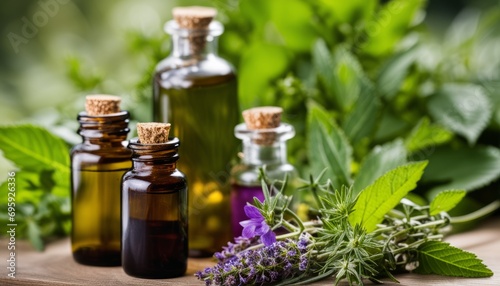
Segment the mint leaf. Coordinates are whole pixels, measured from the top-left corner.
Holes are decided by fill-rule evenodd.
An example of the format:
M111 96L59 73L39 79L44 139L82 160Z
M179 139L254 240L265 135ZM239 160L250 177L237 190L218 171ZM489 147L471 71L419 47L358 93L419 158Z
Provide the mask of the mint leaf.
M347 116L342 125L342 128L351 142L354 146L362 140L373 135L380 112L381 106L379 98L374 94L373 87L366 80L361 86L361 91L359 97L352 110Z
M422 181L426 183L443 183L432 189L427 197L431 198L441 191L449 189L463 189L471 191L486 185L494 181L500 177L500 149L493 147L483 147L477 146L473 149L465 148L456 149L444 148L437 148L429 157L429 165L424 174Z
M436 121L451 130L465 137L470 145L474 145L481 132L487 127L493 111L488 97L480 86L469 84L445 84L428 102L428 108L429 112Z
M377 91L379 92L380 96L389 99L393 99L398 92L406 77L410 66L412 65L415 60L417 51L414 47L398 54L397 54L387 61L381 69L379 73L378 77L376 81Z
M69 181L69 149L65 142L61 139L52 134L43 128L31 125L20 125L16 126L8 126L0 127L0 149L3 151L4 157L10 160L18 167L24 170L31 171L39 171L51 169L64 175Z
M329 67L333 69L333 76L332 81L333 85L331 91L338 106L345 111L350 109L359 97L362 87L361 83L366 80L361 66L354 55L344 46L340 46L334 51L333 60L333 66Z
M327 169L323 177L331 179L335 187L351 184L350 169L352 149L342 130L335 123L333 118L329 116L323 108L318 105L311 105L308 115L308 137L310 165L312 174L318 174Z
M406 194L415 188L417 183L421 177L428 161L410 163L396 168L386 173L372 184L362 190L356 203L354 208L354 212L350 215L349 219L352 225L360 224L369 232L374 230L377 224L383 220L384 215L395 207Z
M447 212L454 208L466 195L466 190L448 190L439 193L432 201L430 205L430 209L429 211L430 215L436 215L443 211Z
M476 255L452 246L447 243L438 241L428 241L419 246L418 251L419 266L414 272L422 274L434 274L459 277L468 277L472 278L489 277L493 275L493 272L478 259Z
M427 148L432 151L438 145L444 144L449 141L453 137L453 133L447 130L436 124L431 124L430 120L426 116L419 121L419 122L412 130L411 132L405 140L405 145L409 152L415 152Z
M374 147L370 153L365 158L362 163L358 174L354 182L352 192L357 195L363 189L372 183L386 172L403 164L406 163L406 159L407 153L401 140L398 140L379 146Z
M316 70L318 78L325 88L327 97L334 102L341 109L345 111L351 108L358 98L361 91L362 83L367 80L361 67L355 56L344 46L339 46L334 52L332 56L324 40L319 39L313 47L313 63Z

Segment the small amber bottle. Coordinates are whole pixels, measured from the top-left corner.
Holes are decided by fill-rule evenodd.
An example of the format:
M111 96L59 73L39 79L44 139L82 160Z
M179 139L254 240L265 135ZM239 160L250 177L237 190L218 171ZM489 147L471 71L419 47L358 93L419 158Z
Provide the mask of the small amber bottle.
M71 180L72 190L71 194L72 208L72 231L71 236L73 257L77 262L88 265L101 266L120 266L120 190L121 178L131 165L131 153L123 144L128 134L129 112L119 110L120 98L115 96L99 95L87 96L86 107L86 112L79 113L78 118L80 125L78 132L83 137L83 142L75 146L71 152Z
M187 268L188 245L187 184L185 176L175 167L178 159L179 138L168 138L170 123L138 123L137 127L139 138L131 139L128 146L133 152L132 158L133 168L122 177L122 265L125 272L129 275L142 278L170 278L183 275Z

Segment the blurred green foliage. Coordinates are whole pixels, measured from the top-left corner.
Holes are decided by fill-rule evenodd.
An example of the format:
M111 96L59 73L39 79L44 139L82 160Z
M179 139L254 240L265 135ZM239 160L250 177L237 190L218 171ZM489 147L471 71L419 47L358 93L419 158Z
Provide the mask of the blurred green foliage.
M289 142L289 158L304 177L327 168L327 176L337 184L354 184L353 189L358 192L385 172L406 162L428 159L429 164L418 187L420 195L430 197L443 189L459 188L474 191L470 205L480 205L499 198L500 154L500 7L496 0L470 3L448 25L446 13L436 13L426 8L446 1L401 0L381 1L372 0L332 1L281 0L143 1L24 0L3 2L0 17L4 36L0 41L0 88L2 124L29 122L44 126L70 144L78 143L76 115L84 107L84 95L91 93L108 93L120 95L135 121L151 121L151 77L155 64L169 53L169 38L162 30L163 23L170 19L170 8L179 5L205 5L219 8L218 19L225 24L225 31L219 41L219 53L237 67L239 78L240 109L261 105L278 105L285 109L284 120L294 125L298 135ZM29 38L23 33L26 20L34 24L37 32ZM15 166L3 159L0 180ZM57 12L49 14L41 3L57 3ZM47 13L45 25L36 25L36 14ZM10 32L22 37L28 42L13 44Z

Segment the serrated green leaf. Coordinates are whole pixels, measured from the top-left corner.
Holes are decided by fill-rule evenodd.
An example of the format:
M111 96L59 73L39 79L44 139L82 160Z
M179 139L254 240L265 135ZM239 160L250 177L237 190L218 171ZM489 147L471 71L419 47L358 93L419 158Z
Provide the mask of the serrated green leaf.
M463 189L467 191L471 191L486 185L494 181L500 177L500 149L491 147L476 147L472 149L465 148L453 150L447 147L437 148L429 157L429 165L424 174L422 181L428 183L443 183L429 191L428 197L432 198L438 193L444 190L451 189Z
M354 146L363 139L373 135L380 112L380 101L370 85L366 84L362 84L362 89L359 98L355 104L352 111L350 111L342 125L342 127L353 146Z
M374 147L370 153L366 156L361 165L358 175L355 179L352 190L353 194L358 194L362 190L371 184L382 175L388 171L406 163L406 159L407 153L401 140L398 140L379 146Z
M328 115L324 109L317 105L311 105L308 115L308 137L310 166L312 174L319 174L326 169L326 174L322 177L331 179L335 187L339 187L343 185L351 185L350 166L352 158L352 149L342 130L335 123L334 119Z
M389 99L393 99L399 90L403 82L407 75L409 68L415 60L417 54L416 53L417 49L414 47L402 52L395 55L386 62L381 69L378 75L376 82L377 91L379 92L380 96Z
M419 122L412 130L408 136L405 140L405 146L409 152L415 152L427 148L432 149L439 145L443 144L447 142L452 138L453 134L449 131L436 124L431 124L430 120L426 116L419 121Z
M338 46L334 53L333 60L333 81L333 89L331 90L338 105L340 107L345 111L350 109L354 103L358 100L362 87L362 82L366 80L361 66L355 56L344 46Z
M395 46L408 31L418 12L424 5L426 1L422 0L414 0L398 1L394 0L386 3L373 19L366 24L367 41L361 47L363 51L373 56L381 56L389 53L393 50Z
M432 201L430 205L429 214L432 215L436 215L443 211L447 212L454 208L466 195L466 190L445 190L447 191L440 192Z
M360 224L369 232L374 230L377 224L383 220L384 215L395 207L406 194L415 188L427 164L426 160L421 162L415 162L400 166L386 173L372 184L362 190L354 208L354 212L350 215L349 219L352 225Z
M342 46L337 47L332 56L324 41L320 39L315 44L313 48L313 62L317 72L318 77L325 87L327 95L340 108L345 111L349 110L359 97L360 93L362 89L362 85L366 80L365 76L360 64L352 53L348 51L346 47Z
M469 84L445 84L428 102L428 110L436 122L465 137L470 145L474 144L481 133L487 126L492 114L492 107L488 97L480 86Z
M418 251L418 256L419 266L414 272L422 274L435 274L448 276L477 278L482 277L489 277L493 275L493 272L474 254L452 246L445 242L435 241L428 241L419 246Z
M333 76L333 58L329 49L326 43L323 39L319 39L313 44L312 55L312 59L313 65L316 71L318 78L325 88L327 93L333 93L334 87ZM328 96L333 97L333 94Z
M0 149L3 151L4 157L12 161L15 165L24 170L33 171L39 171L52 169L63 174L69 179L69 148L63 140L55 136L43 128L31 125L19 125L17 126L6 126L0 127Z

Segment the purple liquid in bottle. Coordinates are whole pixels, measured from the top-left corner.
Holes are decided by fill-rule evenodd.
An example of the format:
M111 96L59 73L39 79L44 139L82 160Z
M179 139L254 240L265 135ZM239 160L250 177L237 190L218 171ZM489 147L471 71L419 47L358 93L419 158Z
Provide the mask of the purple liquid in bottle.
M264 199L264 197L261 186L244 186L232 184L231 201L232 217L231 219L233 235L235 237L241 236L243 228L239 223L239 222L250 219L246 215L244 211L244 206L247 205L247 202L253 204L254 199L252 198L256 197L262 202Z

